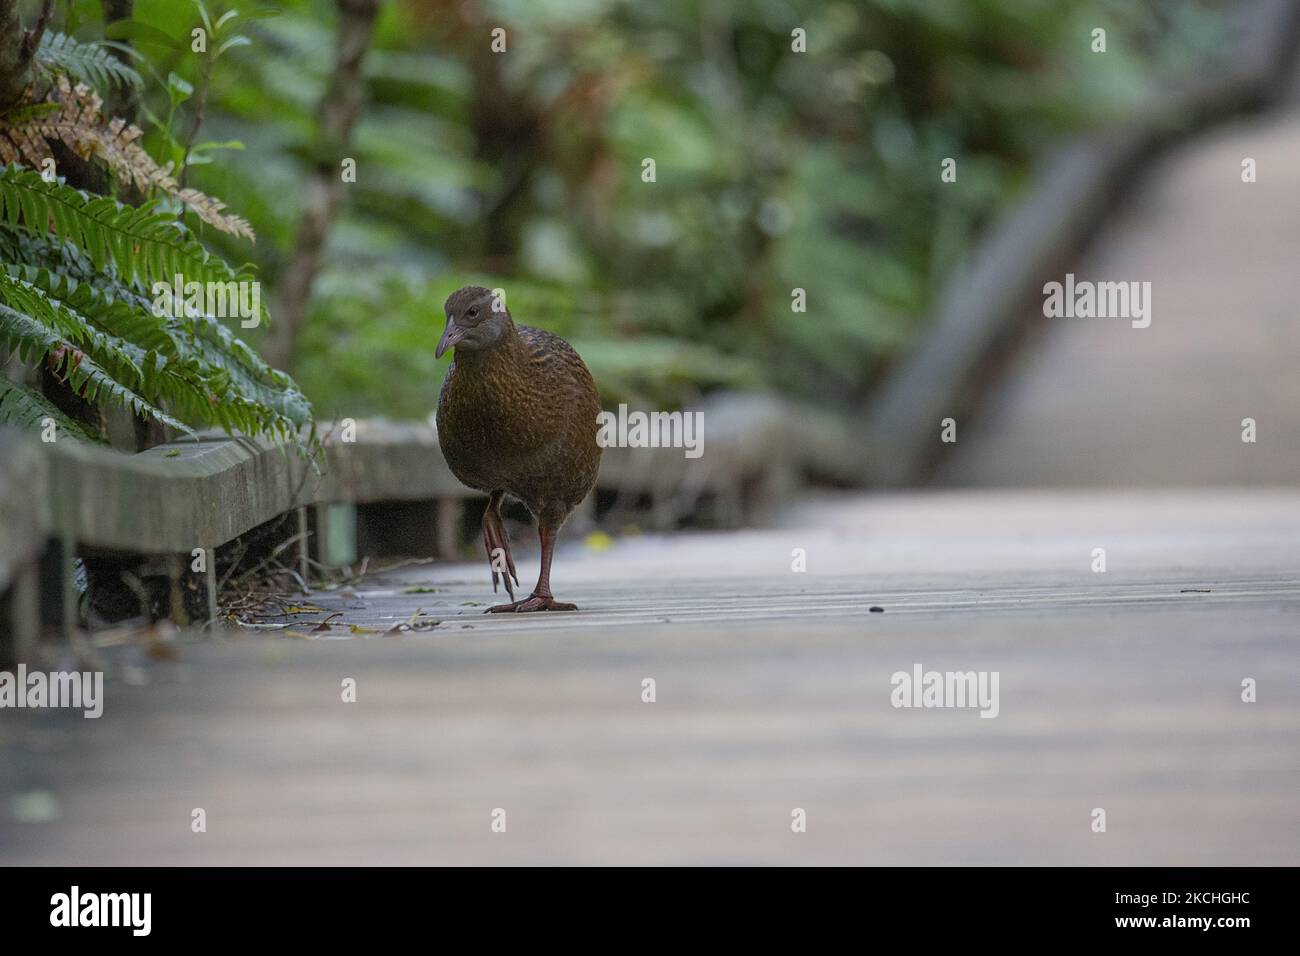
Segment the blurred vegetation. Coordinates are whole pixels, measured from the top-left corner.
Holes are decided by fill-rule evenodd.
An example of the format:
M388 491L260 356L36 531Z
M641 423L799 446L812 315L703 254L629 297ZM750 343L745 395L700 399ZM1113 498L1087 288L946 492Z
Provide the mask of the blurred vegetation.
M424 418L432 409L446 364L433 360L446 294L465 283L504 287L515 319L569 336L593 370L605 401L674 406L715 387L774 387L830 403L855 403L918 330L941 287L994 215L1020 195L1034 160L1073 131L1122 117L1190 64L1211 64L1223 41L1222 3L1124 0L745 0L630 2L620 0L387 0L365 66L367 102L353 138L358 175L332 232L292 371L321 418L375 414ZM272 291L294 248L305 171L314 162L313 119L333 64L336 6L329 0L292 0L209 4L214 14L236 8L247 43L225 52L201 108L186 91L204 87L204 63L177 44L199 20L184 0L136 0L132 42L145 59L146 148L159 159L183 160L185 120L202 108L204 132L188 155L188 182L226 202L257 229L256 247L196 223L205 241L235 262L252 257ZM102 36L99 0L59 3L66 31L85 41ZM958 159L958 183L940 183L940 162ZM1091 30L1107 29L1106 54L1090 53ZM807 313L791 312L791 289L807 291ZM507 53L489 50L494 27L506 29ZM807 53L791 51L794 29L806 30ZM657 182L642 182L642 160L655 159Z

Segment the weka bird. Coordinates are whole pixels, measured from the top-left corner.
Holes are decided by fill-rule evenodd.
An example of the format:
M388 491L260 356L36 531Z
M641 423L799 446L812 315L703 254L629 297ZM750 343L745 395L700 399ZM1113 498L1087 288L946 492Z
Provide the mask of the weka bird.
M594 487L601 453L597 440L600 402L593 378L579 356L565 340L544 330L515 325L509 311L486 288L470 286L453 293L445 303L447 323L436 350L437 359L454 347L455 354L440 393L436 419L440 445L450 469L462 483L489 494L482 524L495 592L500 576L513 603L491 607L490 612L516 612L576 610L576 605L554 601L549 580L555 538L563 522ZM523 502L538 522L541 551L540 576L530 597L515 602L511 578L518 582L500 509L506 493Z

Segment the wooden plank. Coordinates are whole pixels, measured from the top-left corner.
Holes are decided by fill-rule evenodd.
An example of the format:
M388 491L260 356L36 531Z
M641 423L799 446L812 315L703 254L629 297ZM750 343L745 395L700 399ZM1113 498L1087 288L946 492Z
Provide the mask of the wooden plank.
M687 457L682 448L644 448L612 447L604 449L597 487L627 499L642 494L652 496L655 527L673 528L681 517L695 513L704 495L714 497L714 527L735 527L756 521L756 512L771 506L773 497L786 494L806 476L843 483L859 483L865 473L865 448L848 419L833 412L798 404L767 393L725 393L712 396L684 413L701 415L703 440L699 457ZM741 490L757 487L761 501L749 501Z
M312 596L328 609L351 603L349 622L389 622L422 606L443 623L405 636L353 634L346 625L299 640L264 633L182 644L177 662L152 661L137 648L105 649L111 665L103 719L44 711L0 724L0 809L41 793L58 819L0 825L0 859L9 864L585 863L1297 865L1300 833L1294 825L1300 781L1300 649L1293 632L1300 601L1300 492L966 494L834 498L799 510L785 527L759 532L628 538L599 553L571 544L556 560L556 593L590 608L576 615L488 616L463 602L490 600L486 569L478 564L405 567L342 594ZM894 709L891 676L919 662L927 668L1000 672L1000 716L981 720L975 711ZM1108 548L1108 572L1089 570L1092 547ZM1241 701L1242 678L1259 680L1259 703ZM208 833L189 832L192 808L207 810ZM807 549L808 572L790 572L790 550ZM791 809L807 810L808 832L791 833ZM1108 832L1091 832L1091 810L1107 809ZM507 833L489 831L495 807L507 809ZM342 679L357 681L357 703L341 701ZM643 679L656 680L656 702L642 702ZM520 556L521 579L535 572L537 559Z
M188 554L193 548L214 548L304 502L308 469L306 461L293 450L243 437L207 437L159 446L133 456L96 446L65 442L49 447L51 523L83 544L132 552Z
M7 587L21 568L26 566L43 551L49 528L45 491L48 470L40 443L31 434L0 426L0 592Z
M325 459L320 478L312 493L312 500L317 503L343 503L360 504L392 501L430 501L446 498L466 498L478 494L460 483L450 471L440 451L435 430L425 424L409 422L396 423L378 419L357 421L347 429L340 423L322 423L318 428L325 437Z
M451 519L453 503L480 496L453 477L438 448L436 432L425 424L376 421L321 425L326 438L324 459L319 473L296 452L267 441L213 434L162 445L136 455L65 441L42 451L49 456L50 492L42 507L15 509L40 518L83 545L146 553L187 553L197 547L214 548L281 514L308 505L440 502L444 519ZM731 501L742 484L797 470L800 458L834 462L829 446L854 446L834 439L835 425L823 414L817 427L795 427L789 406L763 396L726 396L705 405L707 453L688 460L681 449L608 448L605 452L599 486L624 491L649 491L662 501L672 500L678 512L690 511L705 492ZM451 520L442 522L440 552L449 552ZM732 524L745 519L734 505Z

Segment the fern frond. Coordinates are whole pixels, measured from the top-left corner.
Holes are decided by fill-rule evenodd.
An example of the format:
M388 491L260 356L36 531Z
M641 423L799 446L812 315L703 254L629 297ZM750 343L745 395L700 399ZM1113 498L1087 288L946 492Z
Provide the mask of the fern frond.
M0 301L50 327L62 345L81 349L116 380L153 405L192 425L217 425L230 432L267 436L293 443L309 456L320 451L313 429L304 442L300 437L312 424L312 406L289 375L275 369L212 315L173 314L158 309L137 279L128 280L118 273L110 259L98 271L85 251L51 233L39 234L7 225L0 216ZM39 361L50 355L51 342L24 325L26 345L17 341L12 329L8 340L29 358Z
M144 85L140 74L113 55L108 48L98 43L82 43L65 34L47 30L42 36L36 52L37 61L51 71L63 71L93 88L103 91L113 87L131 87L139 89Z
M56 108L52 111L37 112L23 119L8 118L0 132L0 158L7 163L25 163L33 167L40 167L47 160L54 159L46 139L62 142L79 157L88 160L95 154L96 127L100 121L99 111L93 102L68 95L36 105L50 105ZM61 78L60 93L70 89L65 78ZM84 86L78 85L77 90L87 90Z
M94 91L80 84L73 88L62 75L57 81L58 111L0 128L0 162L14 164L23 163L37 169L52 156L46 140L61 142L83 159L101 158L122 183L135 186L147 194L155 189L189 206L201 220L224 232L255 241L255 234L246 219L226 212L224 203L195 189L181 186L171 174L171 163L161 167L139 144L143 131L119 117L106 123L102 115L102 100Z
M55 423L57 436L90 442L102 442L102 439L71 418L37 391L11 382L0 376L0 424L33 430L43 430L47 419Z
M178 338L169 327L168 319L156 315L136 295L129 298L115 297L112 287L105 288L80 281L74 277L39 266L0 262L0 268L10 276L32 286L62 303L76 313L84 316L95 325L143 349L155 351L168 358L179 357L181 349Z
M229 377L229 394L243 400L266 406L275 413L277 429L294 432L312 422L313 412L310 402L288 375L267 365L259 356L215 319L205 316L195 320L192 337L187 339L186 348L194 351L208 367L222 372Z
M225 370L242 397L265 402L296 425L308 424L312 414L311 405L288 374L273 368L256 352L213 316L201 313L174 318L154 312L152 299L128 284L112 271L97 272L85 254L71 244L50 237L12 231L0 224L0 268L67 303L98 326L173 359L194 356L210 368Z
M100 154L123 182L131 182L143 190L155 188L189 206L201 220L224 232L255 241L255 233L246 219L226 212L226 204L191 187L181 187L171 175L171 163L160 167L138 143L143 134L139 127L127 124L120 116L109 123L105 135L99 142Z
M136 391L145 381L145 371L137 365L132 356L89 325L80 317L5 273L0 273L0 343L30 366L43 361L77 393L90 402L111 402L130 409L138 415L150 418L190 435L195 434L190 427L159 408Z
M95 197L57 182L47 182L34 171L10 167L0 168L0 221L42 236L52 231L85 251L98 271L111 262L126 279L138 279L148 285L155 282L172 283L177 275L200 282L252 281L249 270L236 272L202 246L183 225L149 202L139 207L125 206L107 197Z
M167 407L190 424L219 425L227 430L290 439L311 421L311 405L288 376L272 368L215 319L209 316L175 318L154 313L148 300L129 291L115 293L43 267L0 263L1 273L35 289L19 289L20 294L42 293L68 314L59 314L59 330L147 400ZM27 299L20 302L29 312L40 308ZM4 301L4 289L0 286L0 301Z

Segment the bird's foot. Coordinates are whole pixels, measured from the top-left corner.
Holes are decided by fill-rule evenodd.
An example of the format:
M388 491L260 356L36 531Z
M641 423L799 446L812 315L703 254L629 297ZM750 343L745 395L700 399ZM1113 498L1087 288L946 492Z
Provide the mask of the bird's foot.
M515 586L519 583L503 521L499 513L490 507L485 512L483 519L483 538L491 569L494 594L497 590L499 581L504 584L508 594L513 600L514 594L511 577Z
M575 611L579 608L575 604L558 602L550 595L541 595L534 593L527 598L510 604L499 605L488 608L486 613L522 613L540 611Z

